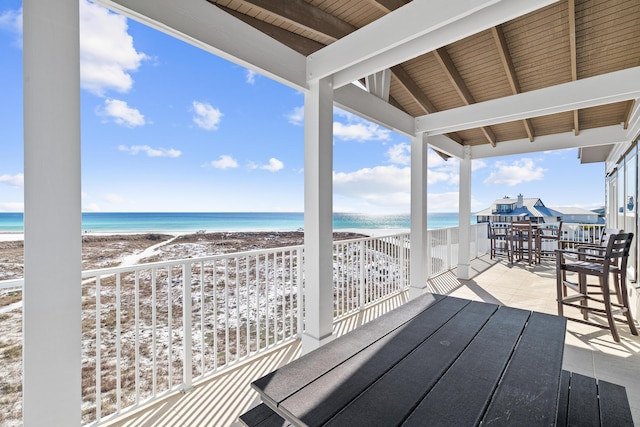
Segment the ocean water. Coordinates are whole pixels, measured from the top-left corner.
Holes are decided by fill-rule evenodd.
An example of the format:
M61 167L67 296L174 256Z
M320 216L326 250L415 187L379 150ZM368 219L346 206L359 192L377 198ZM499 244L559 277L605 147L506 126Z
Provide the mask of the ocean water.
M266 213L82 213L82 228L84 232L195 232L199 230L214 231L289 231L302 229L304 225L303 213L283 213L270 212ZM347 213L334 213L333 218L334 230L355 229L410 229L410 214L378 215ZM0 213L0 232L23 232L23 213ZM434 213L428 215L428 228L433 229L458 226L458 213Z

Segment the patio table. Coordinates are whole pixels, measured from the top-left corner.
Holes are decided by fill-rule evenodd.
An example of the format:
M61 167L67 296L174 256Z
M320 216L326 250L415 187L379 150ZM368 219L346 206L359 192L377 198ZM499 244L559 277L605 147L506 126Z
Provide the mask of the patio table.
M566 323L562 317L440 295L425 294L251 383L266 404L293 425L363 425L465 425L554 425L557 409Z

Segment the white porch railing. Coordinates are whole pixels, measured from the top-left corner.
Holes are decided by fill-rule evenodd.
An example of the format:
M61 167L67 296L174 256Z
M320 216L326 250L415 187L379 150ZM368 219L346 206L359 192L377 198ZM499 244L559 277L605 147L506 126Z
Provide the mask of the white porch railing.
M298 310L303 290L301 286L303 246L289 247L86 271L82 273L83 387L83 424L96 425L144 403L180 389L189 389L193 382L226 368L274 346L297 338L303 325L302 310ZM342 317L404 290L409 286L410 234L397 234L388 236L334 242L334 318ZM434 276L453 268L458 263L458 228L428 231L428 239L431 262L429 275ZM488 245L486 224L472 225L471 242L472 259L487 252ZM0 281L0 289L20 291L23 280Z

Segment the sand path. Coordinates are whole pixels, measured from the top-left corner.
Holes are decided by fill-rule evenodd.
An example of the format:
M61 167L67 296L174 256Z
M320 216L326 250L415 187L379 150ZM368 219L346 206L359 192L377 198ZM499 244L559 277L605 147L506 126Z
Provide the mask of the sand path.
M137 254L133 254L123 257L122 261L119 266L129 266L138 264L141 259L152 256L158 248L162 246L170 243L179 237L181 235L174 235L174 237L166 241L161 242L157 244L150 246L143 251Z

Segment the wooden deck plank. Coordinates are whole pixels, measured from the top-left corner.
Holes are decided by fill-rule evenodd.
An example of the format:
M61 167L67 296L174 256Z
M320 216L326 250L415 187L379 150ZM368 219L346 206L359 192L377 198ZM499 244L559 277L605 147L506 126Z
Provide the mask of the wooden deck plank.
M444 324L471 301L447 299L425 311L396 330L380 339L332 370L281 402L278 408L281 413L294 422L296 418L306 425L321 425L326 422L385 373L439 329ZM343 345L351 347L352 343L347 340L341 340Z
M298 390L297 384L306 384L321 376L332 369L337 365L353 356L365 346L380 339L380 338L401 326L423 311L427 307L433 304L437 304L445 298L440 295L428 294L408 302L401 310L395 310L349 333L352 345L347 347L339 341L333 341L273 372L253 382L252 387L266 397L271 397L271 401L267 400L264 402L270 405L277 405Z
M375 419L378 425L399 425L423 397L427 393L467 346L483 325L498 308L498 306L475 302L468 305L413 352L394 367L384 376L328 422L326 426L370 426L370 420ZM368 413L369 419L363 419L361 413ZM387 390L395 390L390 395Z
M484 411L517 343L521 332L527 322L530 312L501 306L456 361L413 412L403 425L410 426L425 426L425 420L429 420L429 425L477 425L482 418ZM450 407L456 402L461 402L453 412Z
M562 363L566 325L566 319L542 313L532 312L531 316L491 403L487 410L483 423L489 425L526 425L532 423L536 425L552 425L555 421ZM550 406L555 409L550 411Z

